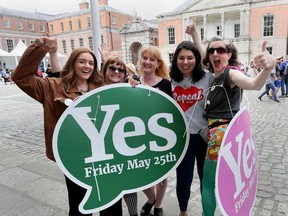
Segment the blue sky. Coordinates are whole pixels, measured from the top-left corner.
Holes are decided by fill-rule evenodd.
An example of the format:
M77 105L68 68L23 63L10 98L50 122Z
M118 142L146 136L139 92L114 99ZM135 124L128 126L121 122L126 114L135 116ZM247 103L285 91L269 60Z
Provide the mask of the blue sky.
M122 11L133 14L134 8L136 11L138 16L140 16L144 19L153 19L157 15L163 13L170 12L187 0L156 0L158 1L152 0L108 0L110 6ZM0 6L2 7L32 12L36 10L39 12L41 12L53 14L57 14L67 12L77 11L79 7L79 3L83 0L0 0ZM89 2L91 0L86 0Z

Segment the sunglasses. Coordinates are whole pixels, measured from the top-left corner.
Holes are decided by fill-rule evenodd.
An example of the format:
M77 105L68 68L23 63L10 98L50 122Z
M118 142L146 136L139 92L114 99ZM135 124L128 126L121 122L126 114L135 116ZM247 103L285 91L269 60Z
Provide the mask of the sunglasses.
M223 47L220 47L216 48L210 48L207 50L208 54L211 54L209 55L214 54L215 51L215 49L218 54L222 54L227 53L227 49Z
M125 74L126 72L127 71L123 68L118 68L113 66L109 66L108 69L112 72L116 72L117 69L119 73L121 73Z

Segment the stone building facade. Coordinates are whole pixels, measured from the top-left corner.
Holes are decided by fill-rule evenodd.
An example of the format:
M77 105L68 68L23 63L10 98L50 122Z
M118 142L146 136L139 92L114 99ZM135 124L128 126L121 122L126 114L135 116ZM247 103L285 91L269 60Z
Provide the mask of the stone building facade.
M218 35L230 40L235 44L239 52L239 60L244 64L249 63L258 52L261 51L261 44L265 39L267 42L267 49L274 55L278 57L288 54L287 42L288 34L288 0L223 0L219 1L209 0L188 0L173 11L169 13L163 14L157 17L159 36L159 46L167 63L171 60L174 51L178 43L184 40L192 40L185 32L185 28L192 20L196 21L197 30L204 44L207 44L207 40L213 36Z

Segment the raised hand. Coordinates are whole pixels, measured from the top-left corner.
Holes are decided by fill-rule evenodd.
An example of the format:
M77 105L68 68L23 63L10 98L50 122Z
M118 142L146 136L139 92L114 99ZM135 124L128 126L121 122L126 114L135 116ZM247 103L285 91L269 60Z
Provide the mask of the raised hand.
M110 52L103 48L100 49L99 47L98 50L99 51L101 55L102 63L104 63L110 56Z
M193 19L192 23L186 27L185 33L189 34L190 35L191 35L196 32L196 19Z
M43 37L35 40L35 44L48 52L50 52L53 47L55 50L55 42L57 46L57 43L55 39L47 37ZM56 50L57 52L57 49Z
M262 52L257 55L254 59L254 62L256 66L257 67L264 70L272 70L276 63L276 58L269 53L266 48L266 46L267 42L265 40L262 44Z

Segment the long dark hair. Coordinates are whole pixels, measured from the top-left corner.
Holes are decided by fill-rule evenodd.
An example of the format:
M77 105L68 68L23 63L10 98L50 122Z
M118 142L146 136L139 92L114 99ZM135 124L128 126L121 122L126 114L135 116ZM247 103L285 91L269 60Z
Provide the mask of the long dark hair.
M74 67L76 59L78 58L80 54L84 53L88 53L93 57L94 61L94 68L92 73L88 80L90 82L94 83L98 86L102 86L103 84L103 79L99 72L98 68L97 67L97 60L93 52L90 50L86 48L82 47L83 48L77 48L73 50L69 57L60 74L61 79L62 77L62 82L65 88L68 89L75 85L76 80L75 79L75 72Z
M183 80L183 76L180 70L177 65L177 61L180 51L184 49L187 50L189 50L194 54L195 58L195 66L192 73L192 82L194 82L194 83L200 80L204 76L205 72L202 67L201 62L201 56L199 51L195 44L190 41L182 41L177 47L174 53L173 58L171 63L170 76L174 81L179 82Z
M231 57L228 61L228 64L231 66L239 66L238 56L238 52L237 49L233 43L228 40L226 40L223 38L219 36L215 36L210 39L208 44L206 50L205 56L203 60L203 64L208 67L209 71L213 72L212 64L211 63L209 59L208 48L209 50L211 42L218 41L223 41L227 50L227 53L231 53Z

